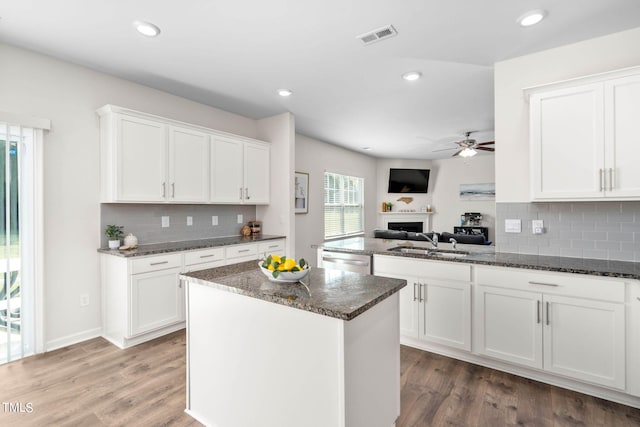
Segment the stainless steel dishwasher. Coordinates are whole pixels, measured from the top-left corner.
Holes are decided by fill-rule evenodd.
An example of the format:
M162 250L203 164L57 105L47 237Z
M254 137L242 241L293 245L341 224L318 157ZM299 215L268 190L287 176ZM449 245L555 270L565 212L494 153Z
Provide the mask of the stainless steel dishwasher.
M366 255L323 250L321 260L322 264L321 267L327 269L337 269L339 270L356 272L364 274L372 274L372 255Z

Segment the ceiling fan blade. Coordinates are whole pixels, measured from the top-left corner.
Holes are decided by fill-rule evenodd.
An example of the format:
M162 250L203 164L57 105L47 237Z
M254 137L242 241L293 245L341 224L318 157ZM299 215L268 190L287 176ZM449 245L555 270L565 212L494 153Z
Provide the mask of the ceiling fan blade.
M485 142L477 144L475 145L480 146L487 145L491 145L495 143L495 141L488 141L490 142Z
M455 153L451 156L453 157L458 156L464 149L461 149L459 150Z
M495 148L487 147L476 147L473 149L477 150L488 151L494 152L495 150Z

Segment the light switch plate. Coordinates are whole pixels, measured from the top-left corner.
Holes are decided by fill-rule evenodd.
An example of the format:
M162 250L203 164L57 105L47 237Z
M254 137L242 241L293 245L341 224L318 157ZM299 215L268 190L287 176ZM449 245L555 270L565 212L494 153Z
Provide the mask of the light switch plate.
M162 227L165 228L170 227L170 217L168 216L163 216L161 217Z
M519 219L506 219L505 222L505 233L521 233L521 220Z
M242 214L238 214L237 217L237 222L238 224L242 224L243 222L243 216Z
M193 224L193 217L191 216L187 216L186 223L187 226L192 226Z
M210 217L212 218L212 226L217 226L218 224L218 216L214 216Z

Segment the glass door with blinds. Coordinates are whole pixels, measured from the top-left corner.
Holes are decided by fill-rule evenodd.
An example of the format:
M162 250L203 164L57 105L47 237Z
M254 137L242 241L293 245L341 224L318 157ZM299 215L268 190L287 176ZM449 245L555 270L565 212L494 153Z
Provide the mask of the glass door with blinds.
M31 248L30 229L23 226L28 224L32 210L30 205L31 195L28 190L30 182L29 158L33 147L31 143L34 133L32 129L0 123L0 201L1 205L0 210L0 364L12 361L33 353L33 288L28 266L31 261L29 254Z

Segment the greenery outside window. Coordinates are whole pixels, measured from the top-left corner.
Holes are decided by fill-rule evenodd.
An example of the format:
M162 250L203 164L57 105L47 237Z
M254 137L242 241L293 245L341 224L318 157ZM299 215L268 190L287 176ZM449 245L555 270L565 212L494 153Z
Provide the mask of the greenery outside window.
M324 233L325 239L328 239L353 235L364 233L364 208L363 204L364 196L364 178L325 172L324 177Z

